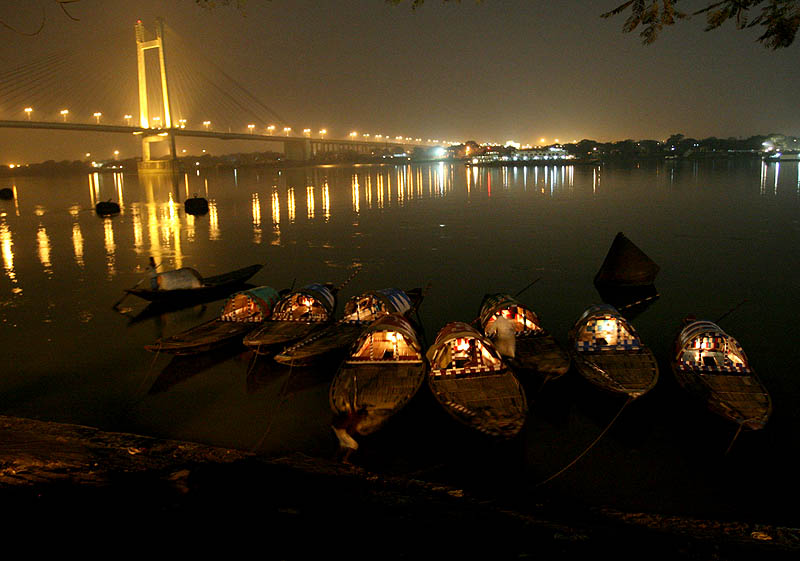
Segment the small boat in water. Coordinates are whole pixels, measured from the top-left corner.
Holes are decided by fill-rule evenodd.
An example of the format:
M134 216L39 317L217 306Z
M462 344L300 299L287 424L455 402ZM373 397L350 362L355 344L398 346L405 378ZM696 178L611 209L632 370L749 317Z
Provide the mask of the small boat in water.
M202 197L199 197L195 194L194 196L185 200L184 204L184 208L187 213L193 215L206 215L209 211L209 207L208 200Z
M745 353L740 344L717 325L709 321L690 321L675 338L674 353L672 357L672 370L679 384L693 396L703 402L709 410L743 427L756 430L764 427L772 411L772 402L768 391L752 369Z
M273 358L282 364L307 365L336 351L346 350L355 341L368 325L380 317L392 313L407 314L419 307L423 291L419 288L407 291L396 288L367 291L348 300L345 305L343 319L335 323L329 324L281 351Z
M275 347L289 344L306 337L313 332L324 327L332 322L336 306L336 289L330 284L309 284L284 296L275 304L271 316L255 331L248 334L243 340L244 344L259 354L266 354L273 351Z
M250 266L219 275L208 277L203 277L194 269L187 267L161 273L152 273L148 287L136 287L125 290L126 294L131 294L152 302L173 303L205 299L214 296L225 297L243 285L253 276L264 267L260 264L255 264Z
M95 206L95 210L97 215L103 217L107 217L116 215L120 213L121 211L120 205L118 203L108 200L110 201L104 201L98 202Z
M178 355L198 354L238 340L240 342L245 335L257 327L271 315L272 309L280 297L278 291L268 286L262 286L239 292L226 300L220 315L216 318L171 336L159 339L155 342L145 346L148 351L163 352Z
M658 366L652 351L642 343L635 329L616 309L608 305L596 305L587 309L571 329L569 333L570 351L578 371L583 377L597 387L614 394L621 394L633 399L640 397L653 388L658 380Z
M331 384L329 392L330 405L334 415L334 429L346 449L349 437L365 436L375 432L408 403L418 391L424 379L427 365L423 355L416 331L407 318L397 313L383 315L370 324L352 346L348 358L342 363Z
M525 394L519 382L506 365L490 340L468 324L461 322L452 322L442 328L426 355L430 364L428 379L429 385L436 399L448 413L460 422L490 436L504 438L512 438L520 432L525 421L528 409Z
M548 379L556 378L566 373L570 365L570 357L543 327L537 315L529 308L508 294L485 294L479 316L480 324L484 334L497 343L497 339L501 338L502 328L498 323L508 322L513 328L513 342L509 345L496 344L496 348L514 368L534 371Z

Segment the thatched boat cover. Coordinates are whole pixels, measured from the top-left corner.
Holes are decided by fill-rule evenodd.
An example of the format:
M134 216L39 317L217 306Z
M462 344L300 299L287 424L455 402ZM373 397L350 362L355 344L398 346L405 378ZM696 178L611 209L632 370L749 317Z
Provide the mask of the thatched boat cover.
M686 326L679 334L676 341L676 353L674 359L678 368L708 372L747 373L751 371L745 353L737 341L715 324L709 321L696 321Z
M686 326L677 337L672 363L674 373L679 384L704 402L711 411L744 427L756 430L764 427L772 411L772 402L768 391L751 368L745 353L737 341L712 322L696 321Z
M445 377L469 375L484 372L495 372L503 370L505 366L491 341L468 324L461 322L453 322L448 324L439 331L434 343L426 354L431 366L431 377Z
M399 288L388 288L377 290L370 290L352 298L345 304L343 322L366 323L371 322L383 315L391 313L398 313L403 314L410 310L412 305L412 300L408 294Z
M263 322L271 315L274 305L280 298L279 294L274 288L267 286L261 286L248 290L239 292L230 297L225 303L219 319L223 321L240 322Z
M642 344L637 333L631 324L614 308L608 305L596 305L587 309L571 330L570 338L576 352L613 351L630 351L642 348Z
M309 284L291 293L278 301L273 310L271 321L324 322L330 320L334 312L336 305L335 293L328 286L320 284Z
M161 273L155 275L158 290L164 291L168 290L185 289L190 289L199 288L203 286L202 276L193 268L186 267L175 270Z
M376 362L422 362L423 358L421 349L416 332L410 322L401 315L395 313L383 316L376 320L368 326L353 346L347 362L351 363Z
M594 279L595 286L640 286L653 284L660 267L620 231L614 239L602 265Z
M496 293L498 294L488 294L484 297L479 316L482 328L485 334L490 324L494 322L498 317L502 316L512 321L517 336L522 336L538 334L544 331L536 314L520 302L508 294Z

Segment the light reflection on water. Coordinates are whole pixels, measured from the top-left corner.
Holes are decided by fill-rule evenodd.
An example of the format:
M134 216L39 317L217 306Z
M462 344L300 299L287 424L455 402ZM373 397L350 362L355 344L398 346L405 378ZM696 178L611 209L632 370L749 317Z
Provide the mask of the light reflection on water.
M254 263L267 264L252 282L281 288L318 281L343 282L355 262L364 269L341 293L341 301L366 288L433 286L420 311L428 339L447 321L473 319L484 292L515 291L540 278L524 295L559 341L586 306L599 301L591 281L617 231L623 231L662 266L657 284L662 297L634 321L662 362L662 379L655 395L623 415L620 429L555 484L559 490L581 494L587 501L637 503L642 495L666 508L711 509L711 497L720 495L710 478L692 479L693 463L702 448L727 447L728 432L702 433L707 441L691 446L693 428L674 415L686 408L671 386L665 362L677 324L687 312L714 319L747 297L748 301L724 325L743 343L774 395L776 415L763 433L744 436L728 469L732 476L754 466L741 458L753 452L780 466L785 443L800 427L796 405L800 389L792 368L798 361L794 309L785 299L796 292L792 272L800 269L800 172L796 163L766 164L755 162L683 162L601 167L558 166L481 168L458 165L338 166L276 170L211 171L184 174L175 185L169 178L97 173L87 177L15 178L15 200L0 202L0 246L4 268L0 288L0 336L18 368L0 379L0 412L201 441L270 453L293 450L326 455L335 446L328 425L327 387L336 364L293 374L262 360L252 369L247 355L217 355L180 360L145 353L143 345L216 316L219 302L150 318L121 316L109 307L141 279L150 255L166 270L188 265L209 276ZM532 483L542 479L573 458L603 427L609 416L588 414L574 403L572 392L554 386L553 393L530 394L533 413L525 436L522 469ZM182 201L195 192L209 199L209 214L197 217L185 214ZM123 213L103 220L92 212L95 202L111 199L122 202ZM385 465L415 457L413 443L398 451L383 450ZM556 422L536 412L547 407L562 409ZM746 503L760 512L773 508L753 496ZM125 302L137 315L145 306L132 297ZM609 471L625 482L612 489ZM631 426L637 426L645 435L630 437ZM772 473L777 488L784 472ZM419 452L422 465L433 455Z

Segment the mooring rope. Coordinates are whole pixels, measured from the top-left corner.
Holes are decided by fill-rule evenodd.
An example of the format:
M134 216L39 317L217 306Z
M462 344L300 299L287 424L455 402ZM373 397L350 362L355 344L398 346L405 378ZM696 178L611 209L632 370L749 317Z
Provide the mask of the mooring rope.
M563 473L577 462L593 448L610 429L627 405L632 402L634 398L629 396L620 409L605 428L585 450L569 463L561 469L543 481L537 484L536 487L544 485L551 481Z

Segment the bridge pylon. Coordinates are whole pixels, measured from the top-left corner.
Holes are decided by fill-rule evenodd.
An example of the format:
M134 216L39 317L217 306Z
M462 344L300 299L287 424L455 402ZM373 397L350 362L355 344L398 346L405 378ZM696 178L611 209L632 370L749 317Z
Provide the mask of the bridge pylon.
M172 124L171 110L164 49L164 28L162 18L156 18L154 33L148 33L140 19L135 26L135 31L137 50L139 97L139 117L140 125L144 130L153 129L152 133L144 132L142 136L142 160L139 164L138 169L140 173L170 173L177 171L174 135L170 131ZM158 118L163 124L163 128L158 127L152 128L147 88L147 78L145 52L151 49L158 49L159 72L161 88L161 108L163 112L163 122L159 114ZM151 144L168 141L169 151L168 159L152 159L151 154Z

